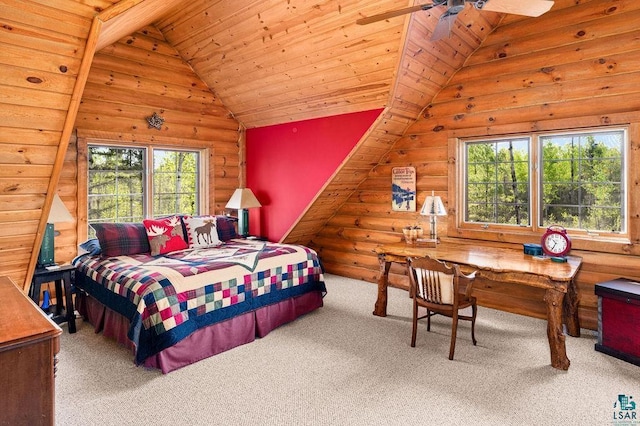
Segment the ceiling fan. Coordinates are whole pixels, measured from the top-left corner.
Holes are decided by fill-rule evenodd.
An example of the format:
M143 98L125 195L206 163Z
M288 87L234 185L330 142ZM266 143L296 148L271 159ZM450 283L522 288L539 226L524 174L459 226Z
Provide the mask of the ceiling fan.
M478 10L482 10L520 15L534 17L540 16L550 10L555 1L543 0L529 0L525 1L519 0L434 0L429 4L424 4L390 11L357 20L356 23L360 25L364 25L423 10L427 10L441 6L446 7L446 11L441 16L432 35L431 40L436 41L441 39L449 34L452 26L458 15L464 8L467 3L471 3Z

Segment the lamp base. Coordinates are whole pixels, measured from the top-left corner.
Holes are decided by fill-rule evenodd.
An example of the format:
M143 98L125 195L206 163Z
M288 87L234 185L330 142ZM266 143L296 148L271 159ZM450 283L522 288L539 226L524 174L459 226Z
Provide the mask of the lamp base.
M243 237L247 237L249 234L249 214L248 209L238 209L238 232L239 236Z
M436 247L438 243L437 239L425 238L419 238L416 240L416 244L420 246L427 247Z
M41 268L55 264L54 257L55 252L54 245L54 235L55 237L54 227L53 223L47 223L41 246L37 263L37 266Z

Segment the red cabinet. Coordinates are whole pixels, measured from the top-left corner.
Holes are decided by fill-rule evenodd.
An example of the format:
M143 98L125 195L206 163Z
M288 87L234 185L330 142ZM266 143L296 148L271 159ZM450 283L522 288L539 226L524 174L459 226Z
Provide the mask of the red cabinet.
M615 280L597 284L595 288L595 293L598 297L598 340L595 346L596 350L640 366L640 283L620 278Z

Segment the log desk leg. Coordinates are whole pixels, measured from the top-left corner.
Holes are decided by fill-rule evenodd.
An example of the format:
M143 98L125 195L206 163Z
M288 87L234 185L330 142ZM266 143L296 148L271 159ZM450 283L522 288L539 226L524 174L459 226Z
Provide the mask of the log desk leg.
M392 261L386 259L386 256L383 254L378 255L378 259L380 267L380 274L378 280L378 294L374 309L373 314L377 316L386 317L387 301L388 275Z
M547 330L551 359L551 364L554 368L565 370L569 368L570 362L566 353L565 336L562 325L566 325L567 334L574 337L580 337L580 330L578 312L578 304L579 300L575 283L572 278L569 282L547 282L549 286L545 285L545 294L543 299L547 307L547 319L548 325ZM378 280L378 294L373 314L382 317L386 317L387 302L388 274L392 262L406 263L406 257L389 253L378 253L378 258L380 269L380 274ZM504 281L504 277L499 273L485 271L480 273L490 280ZM527 279L515 279L514 282L526 285L532 285L538 287L536 279L530 280L528 275Z
M568 370L570 363L566 353L565 337L562 325L562 314L564 293L554 289L546 289L544 299L547 305L547 332L550 350L551 360L551 365L557 369Z

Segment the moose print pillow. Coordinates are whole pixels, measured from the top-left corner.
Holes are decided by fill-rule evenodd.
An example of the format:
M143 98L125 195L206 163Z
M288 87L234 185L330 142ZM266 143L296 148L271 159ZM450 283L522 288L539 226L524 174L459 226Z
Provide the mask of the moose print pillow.
M216 226L216 217L212 216L198 216L196 217L185 217L183 218L187 232L189 248L203 248L221 245Z
M189 248L184 238L181 220L178 216L173 216L168 218L158 219L147 219L143 220L149 242L151 255L153 256L179 250Z

